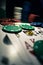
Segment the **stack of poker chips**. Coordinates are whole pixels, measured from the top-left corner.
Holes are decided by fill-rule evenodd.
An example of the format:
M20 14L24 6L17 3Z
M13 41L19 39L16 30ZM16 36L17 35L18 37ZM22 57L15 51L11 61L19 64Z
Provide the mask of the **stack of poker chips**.
M14 7L14 18L18 20L21 20L22 10L22 8L20 7Z

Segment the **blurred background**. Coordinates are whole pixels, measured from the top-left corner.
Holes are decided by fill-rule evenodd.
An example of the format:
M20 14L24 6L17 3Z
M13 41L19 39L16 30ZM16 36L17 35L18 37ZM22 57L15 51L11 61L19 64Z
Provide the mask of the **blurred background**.
M14 12L15 12L15 9L14 9L15 7L21 7L19 9L22 8L21 14L20 12L18 13L16 12L18 14L19 14L18 17L20 17L21 16L21 18L20 18L21 20L26 22L26 21L31 21L30 19L31 19L31 17L33 17L32 22L34 20L34 17L36 21L43 21L43 0L2 0L0 1L0 18L14 18L15 16ZM32 14L35 14L35 16L33 15L32 16L29 16L31 12ZM17 16L16 17L17 18ZM37 4L36 4L37 3ZM37 16L38 15L38 16ZM36 18L35 17L36 17ZM19 18L18 18L19 19ZM41 19L41 20L40 20Z
M6 0L0 0L0 18L5 18L6 16Z

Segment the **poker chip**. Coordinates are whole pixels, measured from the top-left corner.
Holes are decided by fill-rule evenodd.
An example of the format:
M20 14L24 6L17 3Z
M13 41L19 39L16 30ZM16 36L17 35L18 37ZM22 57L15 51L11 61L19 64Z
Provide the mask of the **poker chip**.
M40 27L41 26L41 22L32 22L31 25L34 26Z
M20 25L22 29L29 30L34 30L34 26L31 26L26 24L22 24Z
M41 27L43 28L43 23L41 23Z
M39 40L35 42L33 48L36 55L42 60L43 60L43 40Z
M9 59L7 57L3 57L1 61L3 65L9 65Z
M2 30L7 32L16 33L23 31L22 30L19 26L13 25L7 25L3 27Z

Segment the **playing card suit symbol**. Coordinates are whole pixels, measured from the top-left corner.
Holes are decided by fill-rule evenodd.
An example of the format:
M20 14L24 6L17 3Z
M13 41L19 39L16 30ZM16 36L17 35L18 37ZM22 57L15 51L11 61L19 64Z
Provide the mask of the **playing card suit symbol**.
M25 40L26 49L29 49L29 45Z
M35 41L35 39L29 39L34 43Z
M8 36L6 35L3 40L4 44L8 45L12 45L12 44Z
M30 46L32 48L30 44L29 43L25 41L26 49L29 49Z
M5 65L9 65L9 59L6 57L2 57L2 58L1 62Z

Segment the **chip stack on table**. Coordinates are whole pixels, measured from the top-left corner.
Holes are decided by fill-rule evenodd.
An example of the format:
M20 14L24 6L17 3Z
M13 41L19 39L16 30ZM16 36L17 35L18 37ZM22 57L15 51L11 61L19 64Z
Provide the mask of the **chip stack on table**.
M18 20L21 20L22 12L22 8L20 7L14 7L14 18Z

